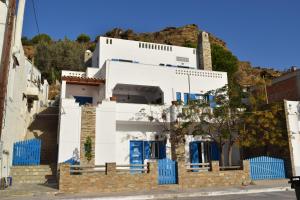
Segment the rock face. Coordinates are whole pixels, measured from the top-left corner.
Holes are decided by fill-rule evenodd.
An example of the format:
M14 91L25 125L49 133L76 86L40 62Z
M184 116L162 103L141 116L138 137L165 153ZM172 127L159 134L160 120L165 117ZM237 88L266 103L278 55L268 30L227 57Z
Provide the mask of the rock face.
M106 33L105 36L115 38L119 38L124 39L141 41L159 43L181 46L190 47L196 48L198 40L198 35L201 30L199 30L198 26L194 24L188 25L176 28L177 27L168 27L162 30L157 32L147 33L135 33L132 29L125 30L118 28L116 28ZM225 42L209 33L209 39L212 44L217 44L226 48L226 44Z

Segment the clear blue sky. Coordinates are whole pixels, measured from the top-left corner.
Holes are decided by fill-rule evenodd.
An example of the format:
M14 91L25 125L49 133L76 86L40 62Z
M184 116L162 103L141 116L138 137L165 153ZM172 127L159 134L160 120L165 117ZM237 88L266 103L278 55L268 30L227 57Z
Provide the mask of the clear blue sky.
M35 0L39 26L41 33L46 33L56 39L67 37L73 39L81 33L87 33L93 38L97 35L102 34L115 27L126 28L130 28L138 32L148 32L157 31L169 26L180 26L193 23L198 25L202 29L212 33L227 42L228 46L237 57L241 60L249 61L256 66L271 66L280 69L286 69L293 65L300 66L300 0ZM32 0L27 0L23 35L30 37L37 34L32 5Z

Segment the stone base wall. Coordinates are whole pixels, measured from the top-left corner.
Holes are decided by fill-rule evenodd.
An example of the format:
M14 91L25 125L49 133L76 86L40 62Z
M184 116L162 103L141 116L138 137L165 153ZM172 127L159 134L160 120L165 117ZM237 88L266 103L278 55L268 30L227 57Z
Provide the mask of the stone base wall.
M219 162L214 160L211 164L212 171L198 172L187 171L185 167L186 167L184 163L179 163L178 166L178 172L179 170L178 179L178 183L181 187L182 189L197 188L205 187L220 186L232 186L236 185L237 186L247 184L249 184L251 180L250 179L250 173L249 175L250 166L248 161L244 161L243 165L245 169L241 170L236 170L220 171L219 168Z
M128 172L117 172L115 163L106 163L106 172L84 173L81 175L70 175L70 165L66 164L60 166L60 173L59 188L60 192L71 193L88 193L86 192L94 193L117 192L144 191L148 191L157 188L157 163L152 163L148 165L148 169L149 169L147 173L131 174Z
M130 174L130 172L117 172L115 163L106 163L106 170L102 172L86 173L79 175L70 175L70 167L67 163L60 166L60 170L59 191L67 193L85 193L87 192L96 193L117 192L146 191L171 188L184 189L220 186L227 186L234 185L239 186L243 184L248 184L250 181L249 170L250 168L248 160L243 162L243 170L220 171L218 161L213 161L211 164L211 171L203 172L197 172L187 171L184 162L178 162L178 184L170 185L158 185L158 172L157 163L148 163L148 172L140 174Z

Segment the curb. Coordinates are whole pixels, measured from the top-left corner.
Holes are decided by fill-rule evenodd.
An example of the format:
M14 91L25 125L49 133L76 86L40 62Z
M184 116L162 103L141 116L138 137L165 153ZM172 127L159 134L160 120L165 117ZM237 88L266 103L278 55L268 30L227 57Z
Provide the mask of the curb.
M147 195L127 196L117 196L111 197L113 196L99 197L74 198L77 200L104 200L102 199L109 200L116 200L120 199L125 200L138 200L159 199L172 199L177 198L198 197L213 196L234 195L243 194L264 193L274 192L287 191L295 191L289 187L275 187L273 188L252 189L234 190L228 191L224 190L224 191L203 192L185 193L187 192L181 193L173 193L161 194Z

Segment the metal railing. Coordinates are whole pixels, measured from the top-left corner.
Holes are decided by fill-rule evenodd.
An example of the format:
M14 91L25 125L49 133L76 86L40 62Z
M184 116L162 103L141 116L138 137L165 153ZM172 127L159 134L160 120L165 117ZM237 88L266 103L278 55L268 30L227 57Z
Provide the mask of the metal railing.
M73 174L91 173L100 172L106 172L106 166L104 165L70 165L70 173Z
M222 171L231 170L241 170L242 168L242 166L237 165L235 166L221 166L218 168Z
M211 168L210 163L187 163L186 165L186 169L189 171L209 171Z
M124 165L117 165L116 167L116 171L119 172L134 172L138 173L139 172L143 173L147 173L149 169L147 164L128 164Z

